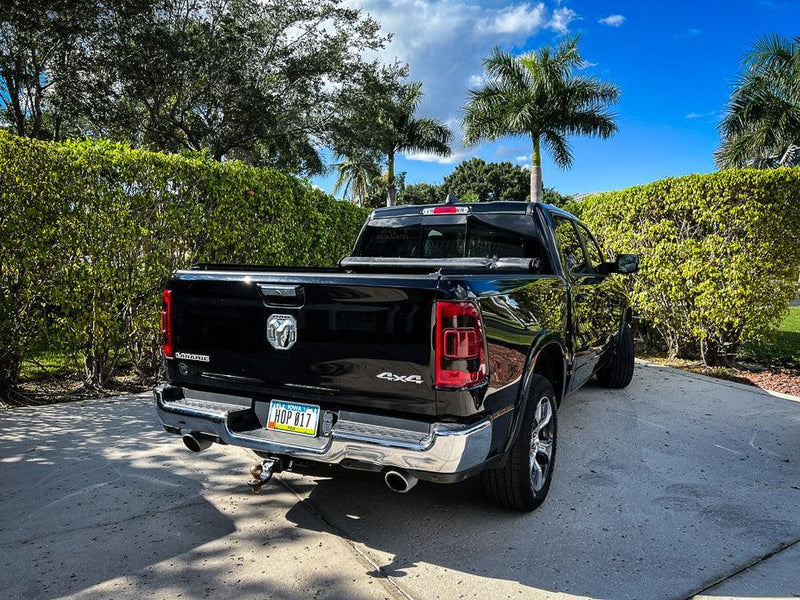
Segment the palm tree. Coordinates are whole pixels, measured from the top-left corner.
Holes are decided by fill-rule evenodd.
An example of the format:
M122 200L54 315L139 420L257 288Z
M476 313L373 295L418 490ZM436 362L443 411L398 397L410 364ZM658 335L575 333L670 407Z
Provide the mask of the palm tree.
M341 191L344 198L350 193L354 203L359 206L363 206L368 196L373 181L380 176L380 170L373 160L365 157L352 158L339 156L340 161L334 164L338 172L338 177L333 189L333 195L337 194Z
M748 166L761 167L772 167L796 163L800 158L800 66L800 35L791 40L774 34L757 40L750 52L742 60L743 71L737 80L724 118L719 127L723 141L715 156L718 165L723 168Z
M395 97L388 101L381 113L379 126L382 130L381 149L387 158L387 206L394 206L396 202L395 167L395 157L398 152L423 152L443 156L449 155L452 151L450 147L452 133L448 127L436 119L423 117L414 117L423 95L421 82L414 82L401 87Z
M545 46L518 58L496 47L483 63L489 80L483 88L470 91L470 98L464 110L462 122L465 132L465 144L471 145L481 141L493 141L506 136L523 136L532 140L532 157L530 175L531 201L540 202L543 195L541 161L541 144L548 148L557 166L569 168L574 160L567 136L575 134L607 138L617 131L613 114L606 108L618 100L620 93L616 85L574 73L585 64L578 51L579 37L566 38L557 47Z

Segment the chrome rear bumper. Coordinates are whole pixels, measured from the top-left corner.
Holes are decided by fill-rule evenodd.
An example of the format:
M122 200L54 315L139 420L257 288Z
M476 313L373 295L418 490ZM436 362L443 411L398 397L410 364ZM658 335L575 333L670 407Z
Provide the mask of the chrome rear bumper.
M489 456L492 440L492 421L488 418L467 425L450 423L417 423L415 427L389 426L370 424L359 419L357 413L343 413L327 435L322 433L315 438L304 438L291 434L275 433L262 428L240 431L232 429L231 421L236 419L236 414L251 411L250 405L184 398L181 389L162 384L154 390L157 413L164 426L176 432L205 434L228 444L249 448L263 453L331 464L342 464L350 461L383 467L390 467L446 475L467 471L484 463Z

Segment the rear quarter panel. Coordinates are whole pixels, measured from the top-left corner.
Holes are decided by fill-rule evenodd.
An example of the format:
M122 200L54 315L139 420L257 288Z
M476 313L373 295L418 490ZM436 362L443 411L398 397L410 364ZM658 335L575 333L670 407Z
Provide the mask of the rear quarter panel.
M457 276L443 278L440 284L440 299L466 299L476 301L482 313L488 348L489 384L466 392L447 391L441 390L436 393L441 412L456 411L461 414L482 409L492 415L518 403L529 364L537 349L545 343L555 341L564 348L567 323L568 291L562 278L551 275L541 276L522 274L513 274L488 277L484 274L476 276ZM510 425L512 416L510 412L495 421L498 428L505 423Z

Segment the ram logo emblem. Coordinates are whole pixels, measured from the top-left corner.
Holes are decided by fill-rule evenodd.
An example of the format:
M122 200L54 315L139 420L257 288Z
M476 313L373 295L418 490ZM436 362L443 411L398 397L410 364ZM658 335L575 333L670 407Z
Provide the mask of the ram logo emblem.
M273 314L268 318L267 325L267 338L272 347L278 350L287 350L291 348L297 340L297 322L293 315Z

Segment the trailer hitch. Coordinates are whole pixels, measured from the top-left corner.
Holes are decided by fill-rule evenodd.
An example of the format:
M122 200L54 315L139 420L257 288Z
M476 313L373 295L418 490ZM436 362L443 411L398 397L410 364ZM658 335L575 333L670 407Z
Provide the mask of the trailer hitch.
M282 471L282 466L279 458L265 458L262 462L251 467L250 472L253 478L247 482L254 494L259 494L263 485L270 481L274 473Z

